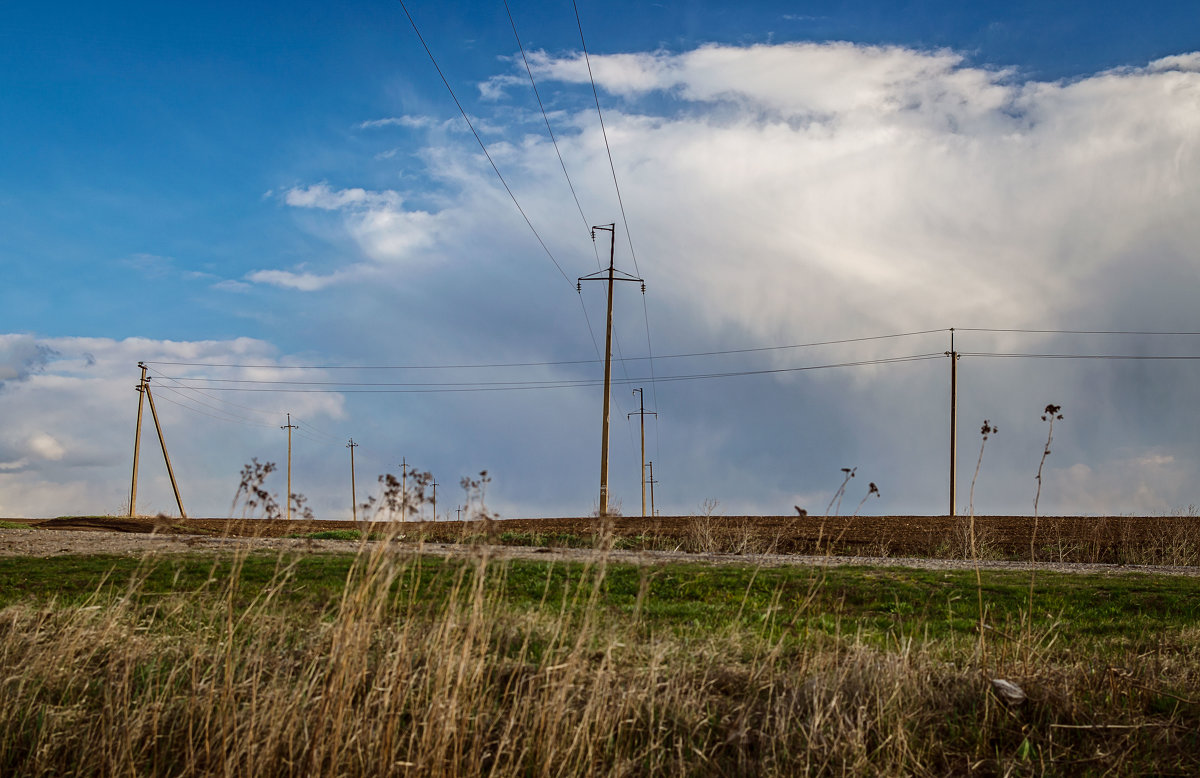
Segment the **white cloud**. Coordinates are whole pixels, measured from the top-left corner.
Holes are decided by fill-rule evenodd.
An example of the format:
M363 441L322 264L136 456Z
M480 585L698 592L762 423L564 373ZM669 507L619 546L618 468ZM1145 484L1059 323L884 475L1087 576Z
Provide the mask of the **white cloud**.
M251 284L232 279L225 279L211 285L213 289L238 293L248 292L252 287Z
M305 272L299 273L277 270L259 270L247 274L246 279L252 282L277 286L282 288L308 292L321 290L338 281L344 275L339 273L322 276Z
M388 207L397 207L400 203L400 196L394 192L370 192L361 188L333 190L325 182L305 187L295 187L288 190L284 196L285 202L290 206L302 208L315 208L325 210L339 210L355 208Z
M436 239L440 221L439 216L420 210L407 210L399 193L392 191L371 191L358 188L335 190L322 183L307 187L290 189L284 197L289 206L343 212L347 231L367 258L379 262L392 262L410 259L417 250L430 246ZM248 275L250 280L310 291L321 288L336 280L338 276L317 276L307 273L298 274L276 270L262 270Z
M1103 515L1113 512L1114 506L1143 515L1165 514L1195 499L1187 490L1190 479L1187 468L1194 463L1178 462L1174 455L1150 450L1138 456L1101 463L1093 467L1081 461L1062 469L1049 469L1046 492L1054 497L1052 505L1062 512L1066 509L1072 512Z
M27 444L28 449L36 456L41 459L51 461L61 461L67 451L60 442L52 436L39 431L30 437Z

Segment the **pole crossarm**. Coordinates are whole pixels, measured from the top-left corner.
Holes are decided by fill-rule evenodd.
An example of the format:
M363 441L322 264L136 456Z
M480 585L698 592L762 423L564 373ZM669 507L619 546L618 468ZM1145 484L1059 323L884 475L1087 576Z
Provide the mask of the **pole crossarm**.
M578 278L576 282L589 281L606 281L610 280L608 276L609 270L605 269ZM640 282L644 283L644 279L614 268L612 281L625 281Z

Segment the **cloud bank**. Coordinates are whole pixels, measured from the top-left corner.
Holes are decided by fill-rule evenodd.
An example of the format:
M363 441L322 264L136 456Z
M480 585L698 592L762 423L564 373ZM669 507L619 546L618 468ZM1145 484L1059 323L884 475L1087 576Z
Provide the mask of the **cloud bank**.
M579 301L595 331L604 314L599 295L575 295L574 278L595 270L605 246L592 244L589 225L618 223L617 265L647 279L646 310L635 292L618 300L618 335L625 357L645 356L646 321L657 356L952 327L1193 331L1200 219L1200 53L1185 53L1065 82L1030 81L1014 69L979 69L957 52L815 42L592 56L630 234L626 236L582 56L533 53L529 59L552 114L561 165L517 64L481 83L488 150L563 272L550 263L473 141L444 116L346 120L383 149L407 148L373 162L392 171L386 185L328 178L283 188L277 200L302 229L331 245L319 272L304 264L253 270L242 281L306 293L305 315L324 318L329 354L351 345L373 359L431 363L588 358L593 349ZM705 497L720 499L722 512L781 512L797 504L821 510L844 465L879 483L885 498L867 506L879 512L945 511L948 363L930 363L659 385L648 394L662 415L653 458L667 510L695 510ZM989 444L975 499L982 512L1028 512L1044 433L1038 413L1048 401L1065 406L1041 506L1050 512L1163 511L1200 501L1190 486L1200 480L1191 363L1037 363L966 358L960 363L960 475L974 462L977 422L989 417L1002 431ZM500 474L496 498L519 512L586 512L594 484L596 392L400 400L357 410L350 419L374 429L404 428L390 444L456 447ZM0 341L0 402L11 404L27 387L57 382L68 406L89 407L97 396L132 414L130 364L153 353L235 353L239 348L271 350L264 344L87 343L14 335ZM0 458L13 471L54 473L67 496L107 483L114 505L122 492L118 448L100 450L62 416L6 432ZM659 360L656 375L745 370L946 351L944 332L918 338L714 358ZM1194 341L1083 340L1011 333L959 333L960 351L1195 352ZM634 437L615 426L613 471L628 513L637 501ZM98 395L81 387L77 373L49 374L48 366L70 366L85 344L114 383ZM0 473L0 508L37 512L42 503ZM106 481L61 475L108 456ZM540 367L539 379L591 376L594 367ZM648 365L630 362L619 375L648 379ZM26 418L29 405L5 405L5 418ZM310 406L306 413L335 417L337 406ZM38 434L58 442L58 448L30 444ZM52 364L41 348L69 355Z

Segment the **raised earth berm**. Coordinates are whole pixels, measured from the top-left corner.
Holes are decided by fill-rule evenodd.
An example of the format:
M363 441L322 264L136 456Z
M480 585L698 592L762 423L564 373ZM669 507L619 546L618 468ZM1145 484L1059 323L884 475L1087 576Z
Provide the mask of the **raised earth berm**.
M693 516L509 519L481 521L417 522L359 522L339 521L86 516L64 517L36 522L32 526L54 529L100 530L237 537L301 536L333 530L361 530L374 539L392 538L403 542L480 542L548 546L591 546L608 542L622 548L728 553L778 553L971 558L969 517L917 516L800 517L796 516ZM1028 558L1032 540L1039 560L1106 562L1168 561L1173 564L1198 564L1200 552L1200 518L1187 516L1153 517L1039 517L1036 522L1032 516L979 516L974 519L975 554L984 559Z

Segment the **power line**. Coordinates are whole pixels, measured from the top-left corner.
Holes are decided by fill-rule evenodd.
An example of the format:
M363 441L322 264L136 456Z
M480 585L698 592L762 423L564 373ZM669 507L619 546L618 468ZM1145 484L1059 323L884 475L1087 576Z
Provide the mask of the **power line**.
M614 185L623 222L632 257L637 275L641 275L633 245L617 177L598 95L598 91L594 80L578 7L576 0L572 0L583 51L600 123Z
M595 379L548 381L438 383L402 383L264 382L245 379L213 379L195 377L187 380L222 381L233 383L268 383L269 387L253 386L206 386L202 388L212 391L284 392L291 393L447 393L569 388L586 388L601 385L602 381ZM658 381L671 382L792 373L826 369L894 364L944 358L946 354L938 352L876 359L782 368L660 376ZM629 385L647 381L646 377L613 380L614 384ZM321 388L289 389L276 386L334 386L350 388Z
M601 108L596 85L590 64L590 57L587 48L580 15L576 0L572 1L590 82L611 172L623 224L637 275L641 275L621 193ZM657 387L654 378L653 357L645 295L645 285L643 284L643 303L648 351L647 356L650 365L652 394L657 409ZM624 358L621 363L624 372Z
M527 73L537 102L545 123L547 131L552 142L562 170L567 182L585 229L588 229L590 224L585 215L567 169L555 136L552 129L538 89L521 40L517 31L511 10L506 0L504 0L504 6ZM600 263L598 252L596 252L597 263L598 267Z
M397 0L404 11L414 31L425 50L431 62L478 143L509 196L546 254L566 281L570 284L570 279L547 246L522 207L488 151L480 136L457 97L428 45L419 30L404 1Z
M168 392L190 402L205 407L223 415L220 417L198 410L177 400L169 400L169 398L163 398L174 404L187 408L201 414L235 423L266 428L274 426L249 419L235 414L217 406L212 405L184 394L185 391L193 391L198 393L201 391L185 385L180 385L173 381L171 386L159 384L160 397L162 392ZM162 379L162 376L156 375L154 377Z
M500 363L453 364L445 365L339 365L335 364L287 365L171 361L146 361L145 364L196 367L296 370L422 370L477 369L556 366L595 364L598 360L576 360ZM794 344L671 354L656 356L658 360L712 356L794 349L891 339L936 333L947 332L947 328L936 329ZM622 361L639 361L648 359L648 357L629 357Z
M1057 359L1080 360L1125 360L1166 361L1177 360L1181 361L1200 360L1200 355L1127 355L1105 354L1064 354L977 352L958 352L962 356L1001 358Z
M995 328L954 328L958 331L1001 333L1059 334L1102 335L1128 335L1151 336L1199 336L1200 332L1192 331L1128 331L1106 330L1065 330L1043 329L1027 329L1011 328L1007 329Z

